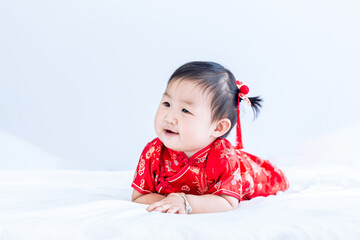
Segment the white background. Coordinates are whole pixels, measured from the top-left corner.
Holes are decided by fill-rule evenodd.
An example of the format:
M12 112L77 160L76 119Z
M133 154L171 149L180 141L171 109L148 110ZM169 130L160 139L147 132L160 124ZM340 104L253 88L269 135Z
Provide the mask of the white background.
M144 144L156 137L153 128L153 118L168 78L177 67L191 60L208 60L218 62L231 70L239 80L246 82L250 88L250 96L261 95L264 100L264 107L258 119L253 123L251 109L245 106L242 121L245 150L266 158L276 158L289 152L299 144L360 122L359 104L360 56L359 42L360 4L356 1L345 0L259 1L122 1L110 0L106 1L64 0L14 1L6 0L0 2L0 151L0 168L58 168L104 170L134 169ZM350 143L357 139L345 139Z

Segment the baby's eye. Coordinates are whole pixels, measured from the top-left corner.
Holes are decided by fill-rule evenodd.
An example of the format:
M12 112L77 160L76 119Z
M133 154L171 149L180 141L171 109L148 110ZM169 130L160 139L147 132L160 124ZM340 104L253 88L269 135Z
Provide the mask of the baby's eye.
M182 109L182 112L187 113L192 113L190 112L186 109Z
M168 102L163 102L163 105L166 107L170 107L170 103Z

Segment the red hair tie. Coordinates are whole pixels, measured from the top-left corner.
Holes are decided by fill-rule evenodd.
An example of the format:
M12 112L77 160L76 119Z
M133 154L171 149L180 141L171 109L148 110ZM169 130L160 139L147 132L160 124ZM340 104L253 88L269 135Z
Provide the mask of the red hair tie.
M237 86L239 90L239 97L244 100L251 106L251 102L250 101L246 95L248 94L249 90L248 86L243 83L244 82L236 81Z
M240 99L245 100L251 107L251 103L249 99L246 95L248 94L249 90L248 86L247 86L243 83L239 81L236 81L236 84L239 90L238 99L237 119L237 127L236 144L236 148L241 149L243 148L242 137L241 131L240 116Z

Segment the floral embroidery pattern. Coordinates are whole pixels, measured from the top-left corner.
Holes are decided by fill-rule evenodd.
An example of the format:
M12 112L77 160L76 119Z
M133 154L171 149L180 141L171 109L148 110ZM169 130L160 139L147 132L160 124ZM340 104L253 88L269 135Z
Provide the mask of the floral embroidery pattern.
M199 174L200 170L200 168L198 167L192 166L192 168L191 166L189 170L195 174Z
M227 148L225 148L220 155L220 158L228 158L232 155L234 154L234 150Z
M153 153L155 149L154 145L153 147L152 147L147 151L146 155L146 159L149 159Z
M221 186L221 181L220 181L218 182L213 186L217 189L218 190L219 190Z
M182 191L190 191L190 187L186 185L183 185L181 188Z
M172 170L171 164L172 163L168 160L165 160L165 166L169 172L176 172L173 168Z
M196 158L197 162L196 160L196 163L201 163L205 162L205 161L207 158L208 154L206 154L202 157Z
M159 144L158 146L157 146L155 151L158 153L160 153L160 152L162 148Z
M232 185L236 185L239 180L240 182L241 177L240 172L240 168L237 168L235 172L232 174L234 177L232 181L231 182Z
M209 190L209 186L210 186L207 180L206 167L202 167L202 168L196 166L192 166L191 168L190 166L190 173L191 171L194 177L195 175L195 180L193 183L197 188L198 190L196 191L200 194L203 194Z
M138 173L140 176L144 174L145 168L145 161L142 157L139 163L139 168Z
M142 179L140 184L140 188L142 188L143 189L145 184L145 180L143 179Z
M207 183L206 176L205 172L201 171L200 172L196 177L195 175L195 181L192 183L196 185L198 189L197 192L202 195L203 194L208 191L208 187Z
M251 194L254 193L254 180L249 173L245 173L244 175L244 179L248 186L249 187L245 189L245 191Z

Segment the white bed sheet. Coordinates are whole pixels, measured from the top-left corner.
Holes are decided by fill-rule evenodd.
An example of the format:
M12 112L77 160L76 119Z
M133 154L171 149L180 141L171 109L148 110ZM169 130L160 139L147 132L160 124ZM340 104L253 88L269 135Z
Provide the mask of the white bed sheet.
M230 212L192 215L173 215L154 212L148 213L145 205L130 202L131 188L130 188L133 172L127 171L110 172L102 171L34 170L0 170L0 240L16 240L95 239L284 239L360 239L360 184L359 167L336 164L323 164L282 167L289 179L292 187L286 192L265 198L261 197L242 202L236 210Z

